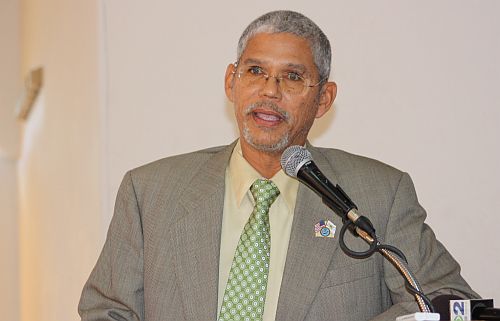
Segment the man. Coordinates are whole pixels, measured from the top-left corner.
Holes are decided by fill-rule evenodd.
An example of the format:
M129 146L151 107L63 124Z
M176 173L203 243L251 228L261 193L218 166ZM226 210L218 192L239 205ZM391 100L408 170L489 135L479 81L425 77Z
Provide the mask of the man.
M340 227L342 222L314 193L283 173L280 167L280 157L285 148L292 145L307 145L316 163L327 177L338 183L357 204L361 212L370 217L381 239L403 250L425 293L431 298L441 294L453 294L465 297L477 297L460 275L459 266L424 223L425 213L419 204L409 176L385 164L337 150L311 147L307 141L307 135L315 119L323 116L330 108L336 96L336 84L329 81L331 51L328 39L312 21L297 12L275 11L262 16L250 24L240 38L236 63L228 65L225 77L225 94L233 104L241 138L230 145L167 158L130 171L126 174L118 193L115 212L102 253L83 291L79 309L83 320L343 320L393 320L398 316L418 311L413 296L406 291L403 281L391 264L376 256L360 260L349 257L340 250L333 228L329 225L330 238L317 235L314 228L319 222L328 222ZM349 235L346 241L358 251L367 246L362 241Z

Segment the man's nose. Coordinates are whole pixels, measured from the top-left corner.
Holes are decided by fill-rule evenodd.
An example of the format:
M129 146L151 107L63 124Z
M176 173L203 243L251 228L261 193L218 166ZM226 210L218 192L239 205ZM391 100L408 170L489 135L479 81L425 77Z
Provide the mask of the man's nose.
M280 83L280 78L271 75L263 79L263 83L260 91L260 95L263 96L270 98L276 99L280 99L282 94L282 91Z

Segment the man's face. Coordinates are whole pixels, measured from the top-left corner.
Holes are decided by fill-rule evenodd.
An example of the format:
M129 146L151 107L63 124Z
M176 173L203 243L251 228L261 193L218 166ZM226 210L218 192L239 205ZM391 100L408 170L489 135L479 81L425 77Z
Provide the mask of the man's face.
M330 107L335 97L336 89L335 84L330 82L323 85L307 88L299 93L290 93L281 86L279 81L272 76L285 75L297 75L310 80L310 84L316 84L320 81L308 41L304 39L289 33L259 33L249 40L237 66L229 65L226 74L226 92L228 99L234 103L236 118L239 128L242 147L247 144L256 150L273 153L281 152L290 145L303 145L315 118L321 117ZM270 77L266 80L250 85L238 77L238 73L250 71L254 74L264 70Z

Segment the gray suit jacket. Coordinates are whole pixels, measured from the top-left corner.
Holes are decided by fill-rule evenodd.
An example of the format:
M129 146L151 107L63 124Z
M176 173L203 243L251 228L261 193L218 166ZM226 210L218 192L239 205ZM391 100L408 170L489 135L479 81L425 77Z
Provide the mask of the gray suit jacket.
M78 310L84 321L111 320L145 320L149 321L216 320L217 308L218 271L221 225L224 197L225 170L234 144L163 159L133 170L125 175L117 196L115 211L101 255L84 288ZM393 267L378 255L362 260L347 257L339 247L337 238L318 238L314 236L314 226L320 219L330 219L339 229L342 221L323 204L318 196L301 184L299 188L288 252L275 320L291 321L316 320L360 321L365 320L395 320L396 316L418 311L413 297L406 292L402 279ZM340 185L359 207L359 211L371 219L381 240L385 243L399 247L406 255L424 290L431 298L437 295L450 293L466 297L477 296L461 277L459 265L436 239L430 228L424 224L425 212L418 202L411 180L408 175L380 162L336 150L309 147L315 162L328 178ZM364 242L350 235L345 239L351 247L358 250L367 249Z

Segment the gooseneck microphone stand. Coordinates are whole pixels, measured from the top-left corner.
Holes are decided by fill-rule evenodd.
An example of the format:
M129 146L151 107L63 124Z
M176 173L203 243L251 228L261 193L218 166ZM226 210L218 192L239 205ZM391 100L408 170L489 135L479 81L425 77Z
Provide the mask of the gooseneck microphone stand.
M344 253L351 257L360 259L369 257L376 252L378 252L389 261L395 267L405 280L406 289L414 296L421 312L430 313L434 312L431 302L424 294L418 281L409 268L406 258L400 250L393 246L381 244L376 237L375 231L372 227L367 231L357 225L356 222L362 220L359 225L363 225L367 224L371 226L369 219L363 216L359 216L353 209L346 215L350 218L347 220L343 220L343 225L340 232L339 244ZM348 229L356 236L358 236L369 244L369 250L362 252L357 252L349 249L344 240L345 234Z

